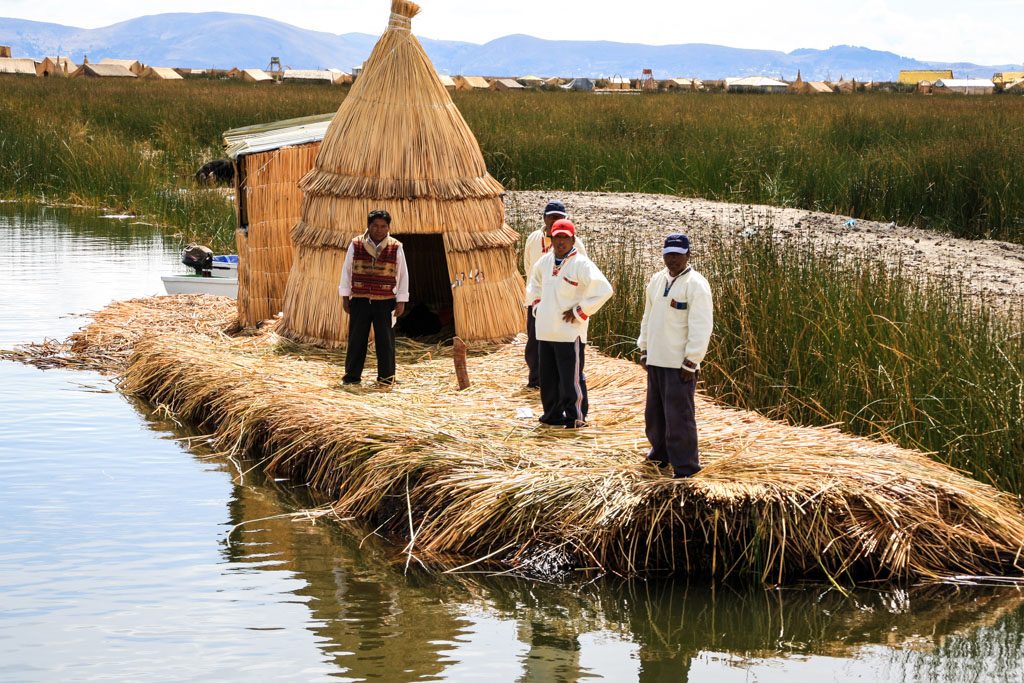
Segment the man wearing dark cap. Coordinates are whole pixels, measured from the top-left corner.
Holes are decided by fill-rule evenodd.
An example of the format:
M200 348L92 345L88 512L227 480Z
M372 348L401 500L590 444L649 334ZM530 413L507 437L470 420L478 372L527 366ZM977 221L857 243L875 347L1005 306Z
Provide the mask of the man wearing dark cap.
M543 217L544 225L530 234L526 239L523 252L524 275L528 280L537 261L551 249L550 228L557 220L569 218L563 202L555 200L545 206ZM536 336L535 321L532 308L527 301L527 341L525 351L525 359L529 369L527 388L539 389L538 358L538 344ZM582 239L576 235L575 247L581 255L586 256L586 251Z
M386 385L393 385L396 371L393 315L401 316L409 299L409 275L402 243L389 235L392 218L386 210L374 210L368 216L366 233L350 241L343 267L339 288L344 310L349 316L348 342L346 351L344 384L360 384L364 367L371 325L374 331L377 362L377 382Z
M690 245L687 235L676 233L668 236L663 247L664 268L652 277L646 290L644 311L637 343L641 353L641 365L647 370L648 381L645 417L647 438L652 443L647 459L660 467L671 465L675 478L689 477L700 471L694 405L695 387L702 361L708 349L713 326L713 304L711 291L707 280L689 265Z
M584 372L585 350L589 320L614 293L610 283L595 265L575 248L575 225L567 219L560 219L550 227L552 248L535 263L528 280L527 295L536 322L541 400L544 412L540 419L543 424L573 429L585 426L588 410L588 397Z

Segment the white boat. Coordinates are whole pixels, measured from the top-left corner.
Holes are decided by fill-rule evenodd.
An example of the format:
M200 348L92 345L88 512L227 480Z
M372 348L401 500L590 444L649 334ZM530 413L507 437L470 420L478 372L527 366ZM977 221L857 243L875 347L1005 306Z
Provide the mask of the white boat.
M186 273L160 276L169 295L201 293L227 297L237 299L238 284L237 273L237 256L215 256L213 262L210 276L204 276L193 273Z

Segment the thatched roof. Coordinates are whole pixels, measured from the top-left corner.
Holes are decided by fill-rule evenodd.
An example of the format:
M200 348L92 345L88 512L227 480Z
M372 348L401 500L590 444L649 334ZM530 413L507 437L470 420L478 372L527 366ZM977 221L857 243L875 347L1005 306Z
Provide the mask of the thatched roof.
M490 87L493 90L524 90L525 86L513 79L505 78L499 78L492 81Z
M442 235L428 273L410 265L410 282L414 298L454 311L456 332L467 340L512 337L525 324L520 303L524 284L516 264L514 248L518 235L504 224L503 187L489 175L479 145L410 27L420 7L404 0L392 0L392 19L328 130L314 168L301 182L305 197L303 218L292 233L298 253L288 284L282 333L296 340L333 347L344 342L347 326L337 289L344 252L352 238L364 233L366 213L375 208L387 209L393 216L393 235ZM431 280L442 257L447 266L447 281ZM471 272L484 274L463 287L448 286Z
M439 78L442 84L446 89L451 90L456 89L457 85L453 78L449 75L439 74Z
M470 90L477 89L487 89L491 86L484 77L476 76L463 76L461 75L454 78L457 88L460 89Z
M281 77L285 80L310 81L316 82L339 83L349 75L339 70L314 70L286 69Z
M261 69L245 69L241 71L240 75L243 80L253 82L267 82L275 80L271 76Z
M142 73L145 67L140 61L132 59L126 59L104 58L98 63L102 65L119 65L124 67L138 76Z
M136 75L123 65L115 64L93 64L84 64L71 74L71 77L87 77L136 78Z
M168 67L148 67L141 73L141 78L159 80L183 80L183 78L175 69Z
M12 74L37 76L36 63L33 59L25 58L0 58L0 74Z

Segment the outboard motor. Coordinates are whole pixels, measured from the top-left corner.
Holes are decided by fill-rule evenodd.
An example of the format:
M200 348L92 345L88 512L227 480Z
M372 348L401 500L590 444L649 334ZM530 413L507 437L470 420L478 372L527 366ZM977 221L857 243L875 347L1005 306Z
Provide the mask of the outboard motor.
M205 277L212 277L212 272L213 254L212 250L205 246L196 244L190 244L182 251L181 258L181 262L185 265L195 270L196 274Z

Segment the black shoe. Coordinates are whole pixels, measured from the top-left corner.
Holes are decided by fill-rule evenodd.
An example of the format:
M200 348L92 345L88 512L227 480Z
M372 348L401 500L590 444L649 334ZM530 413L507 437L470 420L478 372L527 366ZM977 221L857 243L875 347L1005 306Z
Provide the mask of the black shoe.
M535 390L539 390L541 385L533 383L529 383L526 385L526 389Z
M654 465L659 468L665 468L669 467L670 463L666 461L658 459L648 457L644 459L646 462Z
M361 380L359 379L352 380L347 378L342 380L342 385L345 386L353 385L357 385L361 384Z
M690 472L686 470L680 469L674 469L673 474L673 479L681 479L690 478L700 472L702 468L698 468L697 470Z
M559 427L565 427L565 420L561 419L553 420L542 417L537 420L541 423L545 425Z

